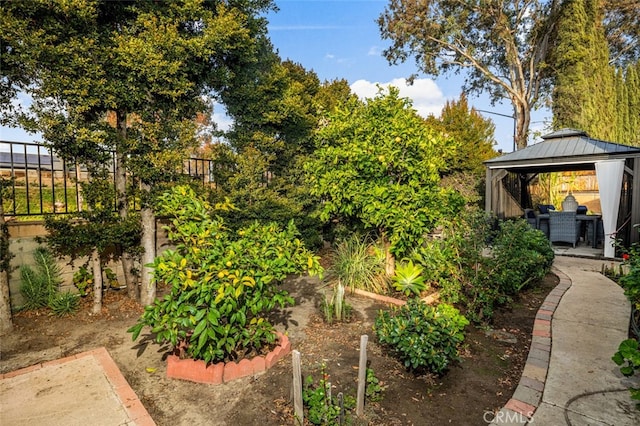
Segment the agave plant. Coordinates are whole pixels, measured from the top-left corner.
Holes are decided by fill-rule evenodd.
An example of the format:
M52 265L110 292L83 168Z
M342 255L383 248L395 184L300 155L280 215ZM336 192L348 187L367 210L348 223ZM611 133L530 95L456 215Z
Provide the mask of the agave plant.
M412 293L417 296L423 291L427 289L427 284L423 275L422 274L423 270L421 266L414 264L411 259L396 266L395 274L393 278L393 285L396 290L402 292L407 296L408 296Z

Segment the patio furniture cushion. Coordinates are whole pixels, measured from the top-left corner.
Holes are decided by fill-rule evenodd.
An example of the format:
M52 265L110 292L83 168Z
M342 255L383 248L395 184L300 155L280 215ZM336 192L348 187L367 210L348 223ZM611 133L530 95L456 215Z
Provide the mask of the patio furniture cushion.
M575 247L580 238L580 223L576 218L576 212L564 212L549 211L549 238L550 242L562 242L571 243L575 249Z
M555 206L551 205L547 204L549 205L540 204L539 207L538 207L541 214L545 214L549 213L550 210L555 210Z

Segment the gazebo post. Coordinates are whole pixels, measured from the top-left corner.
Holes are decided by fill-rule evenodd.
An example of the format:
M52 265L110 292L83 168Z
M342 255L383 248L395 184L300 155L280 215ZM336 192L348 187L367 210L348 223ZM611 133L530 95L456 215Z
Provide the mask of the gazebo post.
M491 167L486 167L485 188L485 212L488 213L492 212L492 185L493 187L492 181L493 173Z
M631 216L631 224L640 224L640 157L631 158L632 175ZM640 233L633 229L632 228L630 238L630 243L640 243Z

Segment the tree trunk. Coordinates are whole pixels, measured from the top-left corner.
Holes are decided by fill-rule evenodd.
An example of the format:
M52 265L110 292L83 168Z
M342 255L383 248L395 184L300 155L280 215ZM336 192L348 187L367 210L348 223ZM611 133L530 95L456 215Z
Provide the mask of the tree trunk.
M383 246L385 253L385 269L387 277L391 278L395 273L395 256L391 253L390 249L391 245L389 240L387 238L386 233L383 232L381 233L382 237Z
M97 314L101 312L102 306L102 289L103 285L101 264L100 263L100 258L98 250L94 248L91 255L94 285L93 288L93 302L92 313Z
M156 297L156 286L152 279L153 268L145 266L153 263L155 256L156 248L155 239L156 235L155 216L152 209L144 206L141 210L142 232L142 246L145 252L142 254L141 281L141 303L146 306L152 304Z
M11 332L13 329L11 310L11 305L9 279L9 271L10 259L8 239L8 233L5 222L2 202L2 198L0 196L0 243L5 249L2 251L0 261L0 335Z
M523 101L519 101L516 99L512 99L514 107L514 141L515 149L519 150L527 147L528 141L528 131L531 119L531 115L530 106Z
M115 166L115 181L117 201L117 206L120 217L125 220L128 217L129 209L126 185L126 168L124 164L124 155L117 147L114 160ZM129 297L133 300L140 301L140 294L137 277L133 274L134 266L134 258L124 247L121 260L125 283ZM118 142L118 147L120 147L125 143L127 136L127 113L121 110L116 112L116 123Z
M77 211L83 211L84 199L83 197L82 186L77 183L82 182L81 170L81 166L77 161L75 164L75 173L77 193Z

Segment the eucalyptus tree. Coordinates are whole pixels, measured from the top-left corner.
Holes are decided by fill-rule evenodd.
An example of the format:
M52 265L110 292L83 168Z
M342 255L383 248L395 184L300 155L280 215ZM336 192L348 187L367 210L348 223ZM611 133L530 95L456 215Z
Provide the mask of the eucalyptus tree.
M606 0L603 2L604 10L604 27L609 49L610 62L619 67L624 67L640 60L640 2L636 0Z
M507 100L513 105L516 147L520 149L527 146L528 130L531 119L531 110L537 106L550 83L547 65L549 50L555 29L555 16L559 5L557 1L528 0L521 1L445 0L391 0L378 21L383 38L391 40L392 45L383 52L389 63L404 62L413 56L418 70L428 75L436 76L444 74L465 72L464 92L488 93L494 102Z
M149 264L155 255L154 238L153 189L176 178L184 153L196 143L194 128L196 115L207 110L207 95L224 89L234 72L251 61L255 51L255 39L266 32L266 24L259 14L272 7L271 0L204 0L116 2L104 0L89 0L76 2L35 0L28 2L1 2L0 9L2 20L2 60L9 72L2 71L2 86L10 91L25 91L34 98L31 116L21 122L25 126L42 132L44 138L60 156L95 164L104 164L104 150L113 150L118 212L124 218L130 215L132 192L125 179L128 173L136 177L143 191L137 195L141 202L143 265ZM156 288L151 284L150 269L143 267L141 288L143 304L152 303ZM129 273L132 264L124 268Z

